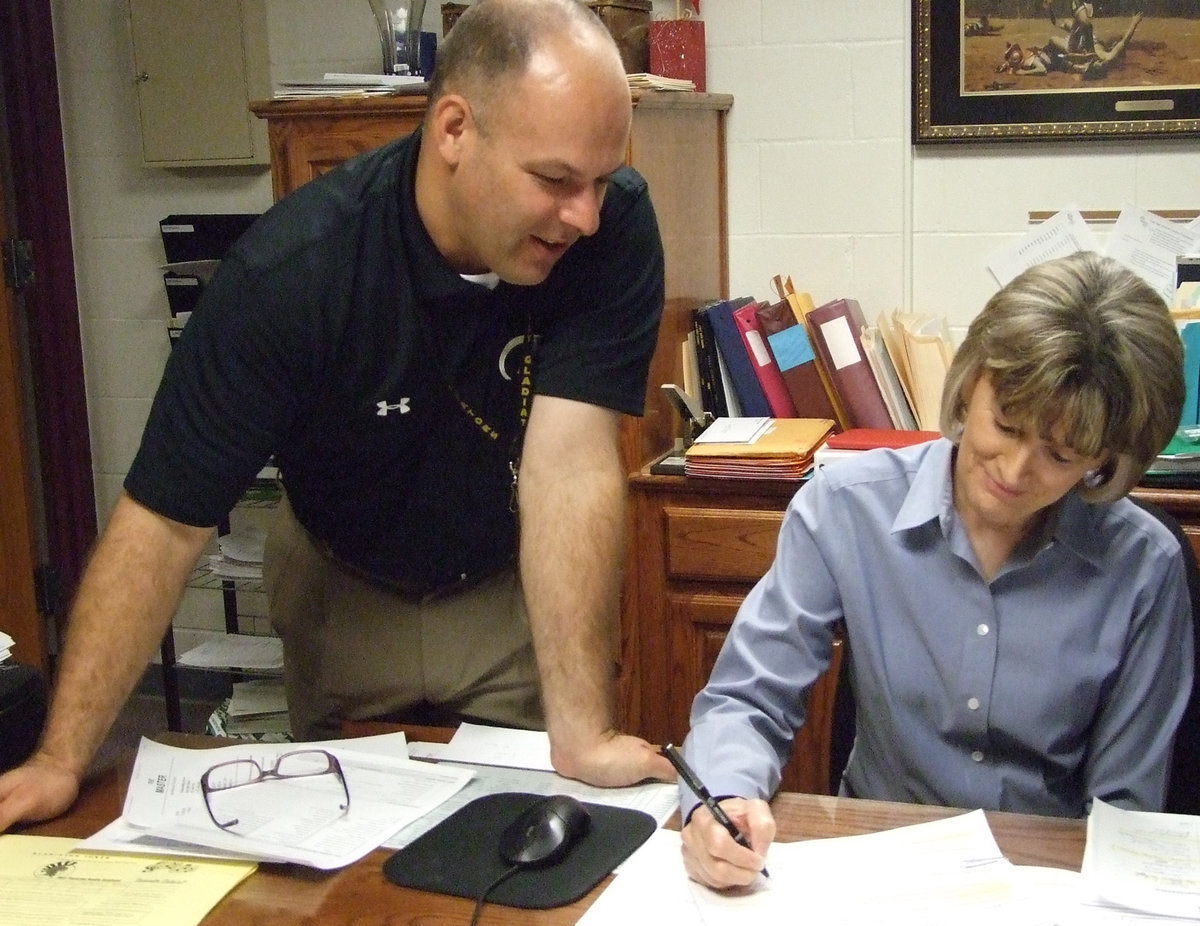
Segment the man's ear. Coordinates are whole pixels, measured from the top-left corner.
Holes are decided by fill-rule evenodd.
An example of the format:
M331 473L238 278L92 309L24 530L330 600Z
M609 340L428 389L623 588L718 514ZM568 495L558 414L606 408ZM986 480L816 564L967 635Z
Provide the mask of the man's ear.
M470 105L463 96L456 94L446 94L439 98L427 120L426 129L426 136L450 168L456 167L462 156L464 146L474 127Z

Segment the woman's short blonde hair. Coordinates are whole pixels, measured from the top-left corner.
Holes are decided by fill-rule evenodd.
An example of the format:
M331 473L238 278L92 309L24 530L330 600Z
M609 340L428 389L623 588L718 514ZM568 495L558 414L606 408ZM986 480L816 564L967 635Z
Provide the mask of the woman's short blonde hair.
M1185 396L1182 342L1165 303L1145 281L1116 261L1091 252L1082 252L1030 267L995 294L971 324L946 376L940 418L941 431L955 443L961 438L968 399L981 374L989 375L1002 414L1047 439L1056 431L1075 452L1087 457L1108 456L1108 462L1084 483L1080 492L1087 501L1110 501L1125 495L1139 480L1179 426Z

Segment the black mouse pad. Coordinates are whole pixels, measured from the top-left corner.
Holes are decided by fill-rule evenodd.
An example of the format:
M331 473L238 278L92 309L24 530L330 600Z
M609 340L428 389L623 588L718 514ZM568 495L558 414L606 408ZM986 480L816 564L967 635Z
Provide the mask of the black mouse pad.
M547 796L517 792L502 792L477 798L394 854L383 865L386 879L397 885L476 899L510 867L498 855L500 833L527 809ZM487 901L514 907L540 909L566 905L584 896L653 833L657 825L655 819L643 811L585 803L591 817L589 830L557 864L518 871L491 892Z

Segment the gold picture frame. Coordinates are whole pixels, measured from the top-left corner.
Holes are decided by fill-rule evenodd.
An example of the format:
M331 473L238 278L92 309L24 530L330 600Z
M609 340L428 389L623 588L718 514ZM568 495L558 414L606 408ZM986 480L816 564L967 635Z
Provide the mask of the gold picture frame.
M1088 137L1186 137L1200 135L1200 7L1164 0L1085 2L1066 0L913 0L913 139L916 144L988 140L1043 140Z

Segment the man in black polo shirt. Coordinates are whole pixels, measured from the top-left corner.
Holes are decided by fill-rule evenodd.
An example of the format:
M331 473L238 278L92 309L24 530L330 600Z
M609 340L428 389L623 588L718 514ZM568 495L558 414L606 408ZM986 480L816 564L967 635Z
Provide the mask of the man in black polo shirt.
M284 641L289 710L301 738L334 735L341 719L392 715L423 705L482 720L548 729L555 766L562 774L605 786L674 775L652 745L614 730L611 658L621 574L625 483L618 442L620 413L640 414L662 299L662 249L644 181L624 165L632 108L616 45L589 9L574 0L479 0L459 19L443 46L422 131L348 163L303 187L268 212L227 255L171 357L122 495L81 582L43 743L28 764L0 778L0 828L67 809L87 764L162 637L195 561L218 523L272 453L288 493L264 563L273 622Z

